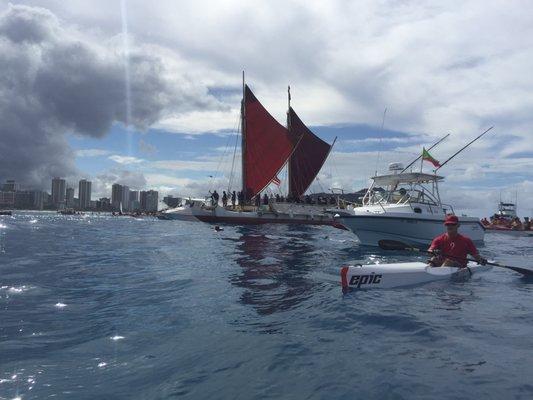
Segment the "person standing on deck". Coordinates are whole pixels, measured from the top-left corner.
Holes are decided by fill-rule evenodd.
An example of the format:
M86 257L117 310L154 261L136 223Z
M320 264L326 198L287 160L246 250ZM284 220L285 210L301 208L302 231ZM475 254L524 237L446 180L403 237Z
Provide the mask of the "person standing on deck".
M231 195L231 198L232 208L235 209L236 201L236 193L234 190Z
M214 192L213 191L211 198L212 196L212 201L214 206L218 206L219 195L215 189Z
M483 265L487 264L487 260L480 256L476 247L471 239L458 233L459 223L458 217L454 215L448 215L445 219L444 224L446 227L447 232L433 239L428 251L434 255L428 262L434 266L448 266L464 268L467 266L467 254L472 255L479 264Z
M223 207L227 207L228 197L225 191L223 191L222 200Z

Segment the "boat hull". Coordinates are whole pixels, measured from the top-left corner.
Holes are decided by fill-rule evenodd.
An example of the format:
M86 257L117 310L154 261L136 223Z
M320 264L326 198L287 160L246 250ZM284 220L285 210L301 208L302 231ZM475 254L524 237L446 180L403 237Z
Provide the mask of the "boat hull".
M491 266L483 266L472 262L468 263L468 268L444 267L432 267L422 262L413 262L409 263L381 264L345 266L341 268L341 284L344 290L350 289L385 289L414 286L436 281L460 281L469 279L472 274L490 270Z
M379 246L380 240L387 240L396 241L413 246L429 246L433 239L444 232L443 222L444 216L427 217L423 218L415 216L388 213L384 214L352 215L345 215L339 217L341 224L356 234L362 245L369 246ZM459 217L460 223L460 232L466 236L470 237L474 242L482 242L484 239L484 229L480 222L475 218L463 217Z
M268 211L238 211L228 210L222 207L208 208L194 207L192 210L193 215L200 221L210 223L217 223L243 225L272 224L270 223L283 224L314 225L323 225L332 226L341 229L345 229L338 220L327 214L296 214L276 213Z
M166 210L162 212L158 215L158 219L165 220L169 220L192 221L199 221L194 215L192 211L192 207L188 206L183 207L177 207L173 209Z
M491 233L502 234L512 236L514 236L533 237L533 231L529 230L515 230L511 229L491 228L487 227L486 229L486 233Z

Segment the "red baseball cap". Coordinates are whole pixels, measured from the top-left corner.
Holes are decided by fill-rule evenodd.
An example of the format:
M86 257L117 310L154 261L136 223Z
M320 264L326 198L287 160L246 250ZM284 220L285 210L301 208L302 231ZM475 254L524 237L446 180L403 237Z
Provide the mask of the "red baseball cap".
M454 215L447 215L444 221L444 225L457 225L459 222L458 217Z

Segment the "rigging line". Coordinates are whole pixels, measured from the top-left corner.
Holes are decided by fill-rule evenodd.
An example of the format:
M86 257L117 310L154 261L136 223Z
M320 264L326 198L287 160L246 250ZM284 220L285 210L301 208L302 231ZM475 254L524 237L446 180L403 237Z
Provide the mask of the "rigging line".
M378 153L376 162L375 175L376 176L377 176L378 164L379 164L381 149L382 147L383 131L385 120L387 110L387 106L384 110L383 115L381 127L380 132L380 139L378 147Z
M218 174L221 168L222 162L228 150L231 138L231 135L229 135L226 141L226 145L222 154L221 155L217 164L217 167L215 171L214 175L210 175L211 180L210 178L209 187L213 189L213 184L215 179L218 178Z
M235 174L235 163L236 155L238 144L238 140L241 132L240 131L240 115L237 119L237 121L235 129L235 142L233 156L231 168L229 181L228 184L228 192L230 192L233 185L233 181Z

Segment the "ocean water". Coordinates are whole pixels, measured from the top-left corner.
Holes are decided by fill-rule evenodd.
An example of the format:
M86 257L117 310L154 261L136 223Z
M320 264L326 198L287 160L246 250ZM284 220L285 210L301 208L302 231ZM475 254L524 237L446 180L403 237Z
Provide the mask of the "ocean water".
M440 282L415 288L341 293L339 267L346 262L408 261L425 258L412 254L359 248L353 234L327 227L266 226L250 227L227 227L216 233L209 224L104 216L63 216L52 213L26 212L0 218L0 399L162 399L179 398L202 399L396 399L457 398L532 399L533 395L533 283L508 270L496 269L474 276L469 282ZM491 233L481 253L500 262L518 265L533 265L533 238L515 238Z

